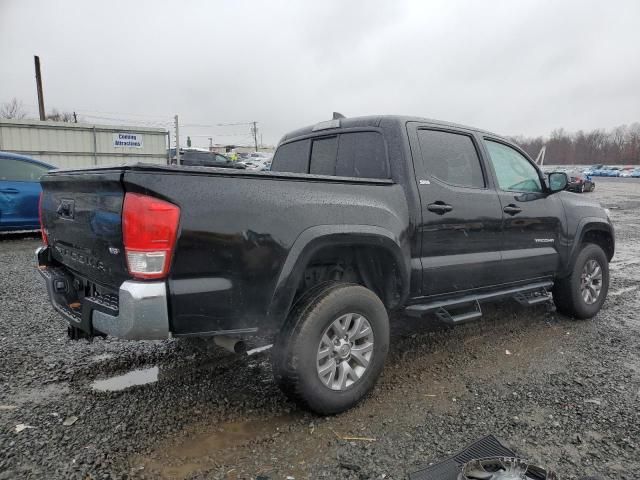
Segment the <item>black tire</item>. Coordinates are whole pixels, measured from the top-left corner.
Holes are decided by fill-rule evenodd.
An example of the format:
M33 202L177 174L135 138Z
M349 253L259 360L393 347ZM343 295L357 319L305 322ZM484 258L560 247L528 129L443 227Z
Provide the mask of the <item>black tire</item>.
M595 187L595 183L592 183L590 190L591 192L595 191L596 185Z
M584 189L584 184L581 184L579 188L579 193L584 193L585 187Z
M579 319L586 319L591 318L597 314L605 300L608 291L609 283L609 266L607 256L601 247L597 245L588 243L584 245L578 254L572 267L572 271L569 276L556 280L553 290L553 296L554 302L558 311L566 315ZM582 273L585 266L590 260L595 260L600 266L602 273L601 288L598 296L594 303L589 304L584 299L581 292Z
M276 339L272 355L274 379L285 394L301 406L319 414L326 415L340 413L356 405L374 386L383 368L389 345L389 324L387 312L382 302L375 293L360 285L334 282L314 287L303 295L293 308L282 330ZM363 315L369 323L374 339L372 352L368 365L357 381L341 390L333 390L321 381L318 371L318 351L323 334L335 320L348 313Z

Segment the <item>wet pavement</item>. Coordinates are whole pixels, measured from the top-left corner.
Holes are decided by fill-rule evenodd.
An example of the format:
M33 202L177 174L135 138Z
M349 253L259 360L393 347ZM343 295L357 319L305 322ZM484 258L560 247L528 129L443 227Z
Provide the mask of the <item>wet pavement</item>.
M483 308L486 316L479 322L453 328L440 325L431 316L424 319L393 318L391 352L379 385L361 405L343 414L325 419L300 410L286 399L272 383L268 350L238 357L203 341L126 342L112 339L74 342L67 339L64 325L46 302L44 288L32 265L32 253L39 240L27 237L0 240L0 399L0 479L27 478L211 478L229 479L252 478L402 478L429 462L442 459L488 433L497 435L505 445L536 463L556 470L564 480L597 473L606 478L635 479L640 468L640 300L640 182L602 179L591 197L611 209L617 232L617 253L611 265L611 289L603 310L591 321L573 321L540 307L526 309L508 302Z

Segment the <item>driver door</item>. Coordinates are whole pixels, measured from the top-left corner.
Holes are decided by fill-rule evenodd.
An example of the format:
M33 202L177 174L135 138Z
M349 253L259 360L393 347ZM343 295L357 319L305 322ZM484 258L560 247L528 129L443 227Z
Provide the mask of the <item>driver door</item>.
M505 280L509 282L529 280L552 276L559 270L560 249L565 248L563 240L564 209L559 195L550 195L544 185L542 175L533 162L520 151L502 140L484 137L484 149L488 164L492 169L502 210L502 263Z

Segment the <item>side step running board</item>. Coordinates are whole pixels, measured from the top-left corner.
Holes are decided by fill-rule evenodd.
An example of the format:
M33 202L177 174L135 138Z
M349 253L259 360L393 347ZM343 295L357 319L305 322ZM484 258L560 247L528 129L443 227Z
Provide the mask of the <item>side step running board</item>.
M538 291L528 292L523 292L515 294L513 297L518 303L524 306L531 306L547 302L551 299L549 292L544 288Z
M455 324L463 323L477 319L481 317L482 313L479 302L475 301L470 307L474 307L473 309L465 312L459 313L453 313L444 307L440 307L435 311L435 315L444 323Z
M465 295L460 297L443 300L438 300L423 304L410 305L403 310L408 316L419 317L428 312L434 312L439 319L447 323L460 323L480 318L482 314L479 302L510 298L514 298L519 304L530 306L547 302L551 298L547 290L553 286L553 281L544 281L536 283L489 292ZM470 306L473 310L467 310L462 313L452 314L451 310L455 309L459 310Z

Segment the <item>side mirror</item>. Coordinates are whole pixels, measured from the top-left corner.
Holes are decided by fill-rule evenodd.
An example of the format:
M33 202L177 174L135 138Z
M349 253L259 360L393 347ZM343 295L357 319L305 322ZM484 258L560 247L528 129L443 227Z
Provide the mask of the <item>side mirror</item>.
M562 172L553 172L549 174L549 190L553 193L564 190L568 184L568 178L566 173Z

